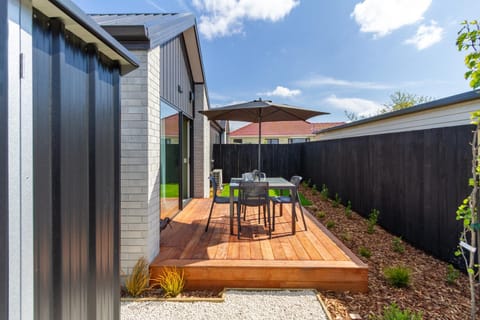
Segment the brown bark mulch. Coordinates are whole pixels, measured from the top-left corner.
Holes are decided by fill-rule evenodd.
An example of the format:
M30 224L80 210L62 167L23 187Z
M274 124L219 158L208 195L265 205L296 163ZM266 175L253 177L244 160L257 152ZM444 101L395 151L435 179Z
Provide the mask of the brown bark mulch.
M353 211L350 218L346 217L344 206L333 208L331 200L322 200L319 193L306 186L301 186L300 192L314 204L306 208L325 226L330 221L334 222L334 226L329 229L338 238L363 261L369 265L369 293L349 293L322 292L326 305L334 319L350 319L349 314L358 314L364 319L381 315L383 309L392 303L396 303L401 308L423 313L423 319L470 319L470 296L467 276L462 272L454 284L447 284L447 264L402 241L405 249L403 253L395 252L392 248L393 235L376 225L374 234L367 233L367 220ZM411 282L408 288L395 288L388 284L383 275L383 269L393 266L403 266L411 269ZM359 253L360 246L370 250L371 258L362 257Z

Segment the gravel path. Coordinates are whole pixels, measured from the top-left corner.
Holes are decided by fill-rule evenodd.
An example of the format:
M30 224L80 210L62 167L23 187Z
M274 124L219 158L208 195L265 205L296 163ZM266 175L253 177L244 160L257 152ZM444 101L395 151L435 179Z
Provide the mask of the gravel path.
M146 319L187 319L191 320L198 319L206 319L210 320L221 319L278 319L327 320L325 313L313 290L303 290L255 291L228 290L225 294L225 302L163 302L159 301L143 302L122 302L121 307L121 320Z

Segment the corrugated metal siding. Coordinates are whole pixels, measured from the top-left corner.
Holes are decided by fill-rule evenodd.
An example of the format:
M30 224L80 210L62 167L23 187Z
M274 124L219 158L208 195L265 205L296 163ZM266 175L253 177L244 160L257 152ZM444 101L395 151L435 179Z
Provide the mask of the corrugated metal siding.
M119 165L118 139L119 131L119 102L118 98L119 66L106 66L106 59L97 55L94 49L81 42L74 35L65 33L61 21L53 19L48 21L37 11L33 26L34 140L34 165L35 259L35 291L36 307L35 314L37 319L119 319L119 197L118 193Z
M182 36L181 35L162 45L160 54L161 58L161 97L184 112L188 116L193 117L193 100L190 92L193 92L193 84L191 76L189 72L190 68L187 60Z
M7 0L0 0L0 253L0 319L8 319L8 265L9 263L8 244L8 155L7 142L8 136L7 132L8 128L8 100L7 96L8 88L8 83L7 60L8 56L7 15Z

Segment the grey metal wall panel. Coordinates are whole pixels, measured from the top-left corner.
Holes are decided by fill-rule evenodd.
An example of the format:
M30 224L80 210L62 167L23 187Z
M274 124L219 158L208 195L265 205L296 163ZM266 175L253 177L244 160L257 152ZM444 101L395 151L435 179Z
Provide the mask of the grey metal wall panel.
M8 128L7 122L8 116L8 100L7 96L8 84L7 59L8 58L7 15L7 0L0 0L0 319L8 319L8 263L9 265L8 243L8 153L7 144L8 136L7 132Z
M44 25L33 29L33 54L34 58L33 69L34 78L41 74L41 81L33 81L34 106L33 110L34 126L34 139L33 143L35 156L34 169L35 174L34 197L34 206L36 214L34 215L35 235L34 247L35 256L35 292L42 292L35 295L35 318L40 319L53 319L53 274L57 273L57 265L53 259L52 243L53 227L51 214L42 214L53 212L52 183L52 109L52 41L50 33L46 33L43 29L47 27L46 21L35 21Z
M160 71L161 75L161 96L171 104L177 107L187 115L193 118L193 83L191 75L189 71L190 69L189 63L186 57L186 53L182 35L179 36L164 44L161 48L161 67Z
M82 42L72 34L65 31L61 21L53 19L48 20L37 11L33 29L34 107L34 175L35 241L35 279L36 319L119 319L119 145L119 66L98 54L95 48Z

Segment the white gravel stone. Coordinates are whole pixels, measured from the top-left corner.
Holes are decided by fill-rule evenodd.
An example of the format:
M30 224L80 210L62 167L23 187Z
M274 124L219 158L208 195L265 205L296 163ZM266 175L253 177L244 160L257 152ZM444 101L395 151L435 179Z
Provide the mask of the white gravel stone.
M190 320L197 319L213 320L218 319L240 319L244 320L271 319L299 319L306 320L310 319L321 320L328 320L325 313L313 290L280 290L268 291L228 290L225 294L225 302L179 302L161 301L139 302L122 302L121 307L121 320L146 319L166 319L186 319Z

